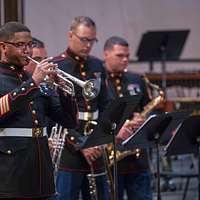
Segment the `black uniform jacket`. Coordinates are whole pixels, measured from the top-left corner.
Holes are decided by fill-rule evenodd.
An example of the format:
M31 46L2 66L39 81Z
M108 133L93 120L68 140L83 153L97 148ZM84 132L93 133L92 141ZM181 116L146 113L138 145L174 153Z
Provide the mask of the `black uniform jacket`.
M31 77L25 72L20 67L3 63L0 63L0 164L0 198L20 198L47 197L54 194L54 184L53 169L48 147L48 141L46 136L42 136L42 128L47 126L47 120L46 116L52 117L56 121L62 124L63 126L71 128L75 126L76 122L76 109L75 104L71 99L71 97L62 97L61 101L59 101L59 97L45 85L37 87ZM33 136L25 137L17 135L20 130L24 130L25 128L32 130ZM2 136L3 131L16 131L16 136ZM33 130L41 130L39 134Z
M143 78L139 75L134 73L129 72L125 72L123 73L115 74L111 73L107 73L108 81L108 92L111 99L114 99L118 97L129 96L140 94L141 95L141 99L138 106L136 110L136 112L140 112L142 111L144 106L148 103L149 99L149 97L147 91L146 85ZM118 167L119 173L125 173L142 171L148 169L148 165L146 152L142 152L138 158L137 159L135 155L131 155L118 162Z
M82 92L82 88L76 84L74 84L75 88L75 96L79 112L78 120L78 124L75 130L80 134L84 135L84 129L86 124L88 120L97 121L97 113L101 113L104 109L107 103L107 91L105 81L106 76L105 71L102 64L102 61L92 56L88 56L86 60L74 54L70 49L68 49L59 56L54 58L54 62L57 63L60 69L83 81L99 77L101 78L100 91L97 97L92 100L88 101L83 97ZM73 135L71 138L70 131L67 139L66 144L61 157L60 169L64 170L73 171L90 171L90 166L89 166L81 152L74 150L73 145L77 143L77 137ZM94 168L98 169L102 168L101 159L94 163ZM87 114L92 116L90 120L87 116ZM85 119L82 117L85 116Z

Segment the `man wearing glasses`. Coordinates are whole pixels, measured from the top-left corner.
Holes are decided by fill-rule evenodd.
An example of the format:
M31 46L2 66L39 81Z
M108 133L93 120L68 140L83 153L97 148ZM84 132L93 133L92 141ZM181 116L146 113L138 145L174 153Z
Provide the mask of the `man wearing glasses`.
M31 56L33 46L31 32L26 26L18 22L8 22L0 28L0 48L1 52L0 71L0 164L0 199L7 200L23 200L31 199L44 200L55 194L53 169L48 146L48 142L46 130L47 122L47 116L50 117L67 128L73 128L76 124L76 107L74 101L69 97L63 95L62 91L58 91L59 97L48 96L40 90L40 86L46 76L52 76L52 78L56 76L56 65L50 62L51 58L48 58L40 62L36 67L32 75L30 75L24 71L24 67L29 63L27 56Z
M94 79L99 76L101 77L101 86L99 94L95 99L88 101L82 96L82 89L75 84L76 100L79 111L78 118L78 125L75 130L78 134L82 135L91 134L94 125L98 119L99 115L103 110L107 102L107 94L105 80L105 71L102 64L102 61L90 55L89 54L93 46L97 41L96 34L96 26L94 21L90 17L78 16L80 17L75 17L71 24L70 29L67 34L68 42L68 47L65 52L54 58L54 63L57 63L60 69L82 80ZM69 132L68 136L66 140L66 144L62 153L56 184L57 184L57 193L58 191L57 199L62 200L78 200L80 191L83 199L87 200L91 199L87 174L94 170L94 173L104 171L104 166L102 158L102 151L100 147L96 147L82 150L76 150L74 147L77 141L77 137L73 135ZM108 199L108 189L105 175L97 178L96 187L97 185L97 191L95 195L97 194L98 198L104 200Z

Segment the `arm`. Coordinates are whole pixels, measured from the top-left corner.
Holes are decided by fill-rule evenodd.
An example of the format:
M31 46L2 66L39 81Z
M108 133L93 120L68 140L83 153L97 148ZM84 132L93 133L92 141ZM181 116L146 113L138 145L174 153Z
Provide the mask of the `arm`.
M77 107L75 99L69 95L65 96L61 90L58 90L58 93L52 91L49 97L49 112L48 114L51 119L56 122L62 125L63 127L68 128L73 128L76 126L77 122Z
M6 88L7 92L4 91L0 99L0 120L2 120L6 119L14 113L22 106L33 100L35 96L37 96L39 93L39 89L31 77L30 79L20 85L20 86L9 92L9 88ZM4 81L6 81L5 79Z

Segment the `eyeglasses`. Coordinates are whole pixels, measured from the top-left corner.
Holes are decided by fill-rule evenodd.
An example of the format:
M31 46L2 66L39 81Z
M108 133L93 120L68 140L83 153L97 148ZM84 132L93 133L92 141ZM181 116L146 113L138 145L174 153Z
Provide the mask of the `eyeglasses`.
M22 50L28 47L29 48L33 48L34 47L34 43L32 41L27 43L21 42L16 43L10 42L4 42L4 43L13 45L14 46L18 49Z
M82 37L78 35L74 32L72 33L84 44L88 44L88 43L92 44L98 42L98 39L97 38L91 39L90 39L86 37Z
M45 60L45 58L38 56L34 56L36 57L32 57L33 59L39 62L41 62L44 58Z

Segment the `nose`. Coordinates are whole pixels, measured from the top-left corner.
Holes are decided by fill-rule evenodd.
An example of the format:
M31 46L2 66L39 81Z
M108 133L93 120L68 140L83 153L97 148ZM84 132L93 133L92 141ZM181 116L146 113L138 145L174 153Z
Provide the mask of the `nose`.
M26 54L30 54L28 53L32 52L32 48L31 48L27 45L23 47L23 53Z
M87 47L91 48L93 44L92 42L88 41L87 43Z
M123 59L124 62L128 62L129 58L130 57L124 56Z

